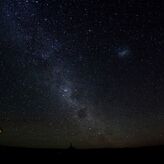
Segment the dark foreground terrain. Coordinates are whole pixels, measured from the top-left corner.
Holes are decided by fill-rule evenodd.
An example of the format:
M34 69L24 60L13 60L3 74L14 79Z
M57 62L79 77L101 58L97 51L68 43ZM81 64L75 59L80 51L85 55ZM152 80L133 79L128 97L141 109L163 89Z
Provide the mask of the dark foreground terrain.
M83 149L83 150L72 148L73 147L66 149L37 149L23 148L9 147L1 146L0 149L0 159L5 161L9 160L13 161L14 160L18 160L22 162L25 162L29 160L32 161L43 162L44 160L46 164L47 161L52 161L52 162L57 160L60 161L66 161L70 162L70 160L79 163L79 162L88 161L88 159L92 161L102 160L113 161L118 161L127 160L131 162L139 161L143 159L147 161L151 161L153 160L157 162L163 160L164 156L164 146L145 147L139 148L132 148L112 149Z

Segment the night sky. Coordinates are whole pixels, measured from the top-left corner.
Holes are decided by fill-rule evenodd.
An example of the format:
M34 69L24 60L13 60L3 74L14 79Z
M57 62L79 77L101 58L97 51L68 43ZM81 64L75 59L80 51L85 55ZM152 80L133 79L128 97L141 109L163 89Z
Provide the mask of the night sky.
M164 144L164 23L164 5L161 1L153 0L111 0L107 1L99 0L0 0L0 145L31 147L58 148L67 148L72 143L73 146L78 148L129 147L143 146Z

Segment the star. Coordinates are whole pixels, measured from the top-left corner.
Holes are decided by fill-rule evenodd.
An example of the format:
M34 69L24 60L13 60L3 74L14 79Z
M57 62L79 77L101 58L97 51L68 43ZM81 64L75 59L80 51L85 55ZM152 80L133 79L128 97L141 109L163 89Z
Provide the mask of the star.
M0 134L4 133L3 132L2 128L1 130L0 128Z

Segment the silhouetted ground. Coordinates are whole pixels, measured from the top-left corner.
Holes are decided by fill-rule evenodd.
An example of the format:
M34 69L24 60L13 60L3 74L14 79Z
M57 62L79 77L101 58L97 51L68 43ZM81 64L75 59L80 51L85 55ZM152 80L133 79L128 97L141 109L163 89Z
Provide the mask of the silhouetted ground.
M133 162L144 159L144 160L149 161L155 160L156 162L162 159L164 162L164 146L145 147L139 148L132 148L112 149L76 149L72 148L66 149L37 149L23 148L9 147L1 146L0 149L0 159L3 160L15 160L15 159L23 162L26 161L30 160L34 160L38 162L46 161L55 161L57 160L62 161L66 161L70 162L70 160L73 161L80 162L89 160L94 161L102 160L113 161L118 161L127 160Z

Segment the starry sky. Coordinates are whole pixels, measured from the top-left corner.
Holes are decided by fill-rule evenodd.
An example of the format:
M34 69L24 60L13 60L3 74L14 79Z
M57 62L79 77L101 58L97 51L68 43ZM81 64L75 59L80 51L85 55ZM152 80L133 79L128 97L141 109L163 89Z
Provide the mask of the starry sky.
M0 3L0 145L29 147L58 148L68 148L71 142L74 147L81 148L92 148L133 147L164 144L164 45L164 26L163 22L164 16L164 5L162 1L150 0L112 0L108 1L98 0L1 0Z

